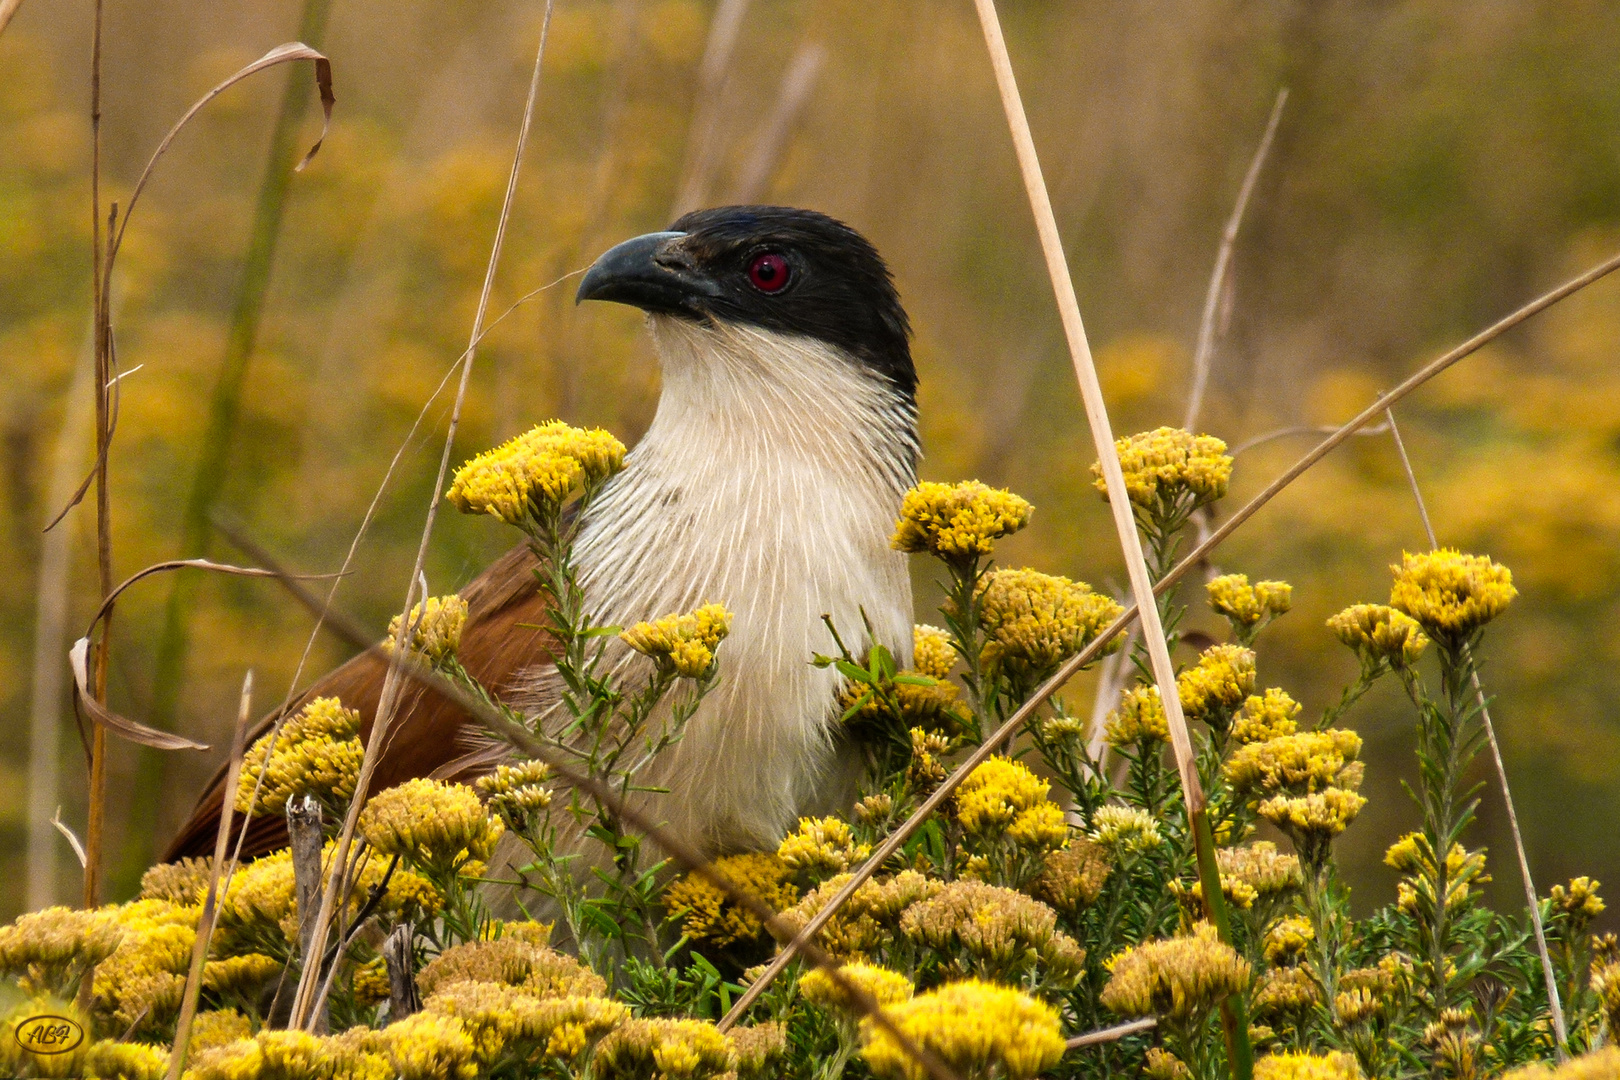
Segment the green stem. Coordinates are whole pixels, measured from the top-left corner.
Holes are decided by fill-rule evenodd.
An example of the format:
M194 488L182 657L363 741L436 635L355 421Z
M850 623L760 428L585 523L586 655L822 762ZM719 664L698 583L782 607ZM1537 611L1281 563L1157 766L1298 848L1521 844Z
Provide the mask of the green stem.
M1213 835L1206 810L1200 808L1192 814L1192 829L1199 876L1204 898L1205 909L1221 940L1231 946L1233 939L1222 891ZM1241 997L1233 996L1221 1002L1220 1014L1232 1080L1252 1080L1254 1063L1253 1051L1249 1040L1246 1007Z

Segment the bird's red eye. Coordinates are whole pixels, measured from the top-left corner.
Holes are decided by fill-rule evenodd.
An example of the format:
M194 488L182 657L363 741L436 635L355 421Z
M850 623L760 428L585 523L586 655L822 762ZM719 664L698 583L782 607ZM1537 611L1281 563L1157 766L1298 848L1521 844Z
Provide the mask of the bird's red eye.
M754 257L749 266L748 273L751 283L762 292L771 293L778 293L789 284L791 273L788 261L782 255L775 253L763 253Z

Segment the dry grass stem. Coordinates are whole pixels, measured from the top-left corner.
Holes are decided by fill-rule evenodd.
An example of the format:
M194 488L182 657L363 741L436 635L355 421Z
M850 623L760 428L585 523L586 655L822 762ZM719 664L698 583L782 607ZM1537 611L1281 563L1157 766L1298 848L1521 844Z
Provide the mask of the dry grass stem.
M10 22L22 5L22 0L0 0L0 34L3 34Z
M1202 407L1213 357L1218 320L1229 278L1231 258L1247 206L1276 134L1288 95L1287 87L1279 90L1262 139L1250 163L1231 214L1226 224L1205 298L1192 366L1193 376L1183 428L1193 431Z
M1066 1048L1071 1049L1114 1042L1130 1035L1151 1030L1157 1026L1158 1018L1148 1017L1082 1034L1066 1040Z
M1557 985L1557 978L1546 939L1544 926L1509 783L1488 705L1476 667L1471 673L1472 685L1498 777L1541 963L1555 1037L1555 1052L1559 1061L1567 1060L1567 1025ZM1387 424L1414 498L1431 550L1438 550L1440 544L1392 410L1386 410Z

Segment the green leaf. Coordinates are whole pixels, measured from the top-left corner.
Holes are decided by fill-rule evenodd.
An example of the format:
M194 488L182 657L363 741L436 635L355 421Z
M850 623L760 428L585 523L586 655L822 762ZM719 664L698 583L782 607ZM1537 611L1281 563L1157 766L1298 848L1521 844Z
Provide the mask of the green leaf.
M853 681L865 684L873 684L876 680L873 674L853 663L841 659L834 661L837 670Z
M908 685L928 687L938 685L938 680L927 676L907 674L897 674L890 680L897 685Z

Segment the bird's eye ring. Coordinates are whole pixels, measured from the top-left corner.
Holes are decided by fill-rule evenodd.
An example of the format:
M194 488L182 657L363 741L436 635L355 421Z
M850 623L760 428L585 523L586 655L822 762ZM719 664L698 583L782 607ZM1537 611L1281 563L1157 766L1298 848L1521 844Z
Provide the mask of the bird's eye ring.
M763 292L770 294L781 292L789 283L791 276L790 264L783 255L773 252L766 252L756 255L751 261L748 268L748 277L753 286Z

